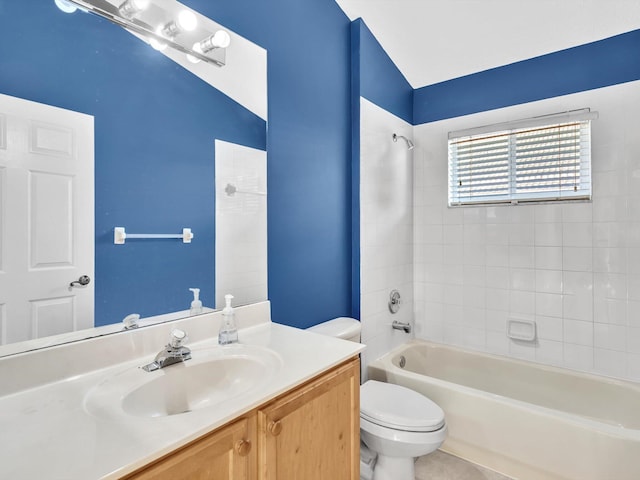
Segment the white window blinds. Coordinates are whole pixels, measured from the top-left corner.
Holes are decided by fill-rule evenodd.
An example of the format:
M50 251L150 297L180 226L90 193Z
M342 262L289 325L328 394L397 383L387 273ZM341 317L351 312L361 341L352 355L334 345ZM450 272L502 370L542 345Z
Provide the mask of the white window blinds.
M591 198L590 137L590 120L595 114L582 114L568 121L560 122L558 116L552 116L530 122L519 122L494 126L502 128L491 131L489 127L468 131L449 134L449 206L483 203L490 203L587 199ZM566 113L561 119L567 119Z

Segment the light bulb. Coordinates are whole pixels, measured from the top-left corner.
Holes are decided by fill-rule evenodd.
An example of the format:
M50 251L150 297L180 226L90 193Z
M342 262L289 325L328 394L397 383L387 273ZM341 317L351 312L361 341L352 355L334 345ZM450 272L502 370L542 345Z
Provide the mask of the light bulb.
M212 43L215 47L220 48L227 48L229 45L231 40L229 34L223 30L218 30L212 38Z
M182 10L178 15L178 19L177 23L182 30L189 32L195 30L197 23L197 18L194 13L188 10Z
M152 47L153 48L158 51L163 51L167 48L167 44L161 42L154 38L151 38L149 43Z
M201 60L193 55L187 54L186 56L188 60L192 63L196 64L200 62ZM198 53L203 54L203 52L199 42L195 42L192 48L193 51Z
M172 21L163 26L161 30L164 37L171 38L179 34L186 31L187 32L193 31L197 25L197 17L190 10L182 10L178 15L177 21Z
M66 13L74 13L77 9L78 7L71 3L65 0L55 0L55 3L58 8L62 11Z
M118 9L121 14L126 17L131 17L142 11L147 9L150 4L150 0L127 0L122 3Z
M215 34L208 37L197 44L200 50L205 53L214 49L219 48L226 48L230 43L230 36L226 31L220 30L215 33Z
M149 42L152 47L153 48L158 51L162 51L166 49L167 48L167 44L160 41L155 38L151 38L150 37ZM161 36L163 27L157 27L156 32L159 36L160 34Z

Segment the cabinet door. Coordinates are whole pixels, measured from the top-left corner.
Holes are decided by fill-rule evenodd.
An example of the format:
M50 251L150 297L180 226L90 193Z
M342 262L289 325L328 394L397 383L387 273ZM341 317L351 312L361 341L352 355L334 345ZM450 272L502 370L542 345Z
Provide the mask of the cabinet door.
M249 418L245 418L219 430L154 463L142 470L126 478L138 480L162 480L166 479L177 480L255 480L257 451L254 447L255 439L255 424L256 420L255 415Z
M258 411L259 475L260 480L359 480L359 360L355 359L337 368Z

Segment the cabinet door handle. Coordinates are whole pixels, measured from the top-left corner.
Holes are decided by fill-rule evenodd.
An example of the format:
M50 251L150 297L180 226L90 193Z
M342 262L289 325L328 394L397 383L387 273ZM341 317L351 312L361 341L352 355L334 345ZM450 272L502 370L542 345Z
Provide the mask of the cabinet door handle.
M280 421L271 421L268 425L267 430L268 428L269 433L274 436L278 436L281 433L282 429L282 425Z
M249 441L245 440L238 440L235 445L235 449L238 454L243 457L248 455L250 453L251 449L251 444Z

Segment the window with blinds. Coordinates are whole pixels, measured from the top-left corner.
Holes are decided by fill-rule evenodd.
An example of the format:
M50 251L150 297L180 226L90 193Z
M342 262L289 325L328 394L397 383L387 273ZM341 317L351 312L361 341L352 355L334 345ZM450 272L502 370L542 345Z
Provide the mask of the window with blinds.
M590 137L590 119L580 119L563 122L555 122L541 126L539 120L525 127L486 131L487 127L482 128L482 133L472 134L467 131L461 135L449 134L449 185L448 190L450 206L477 204L509 203L587 199L591 198Z

